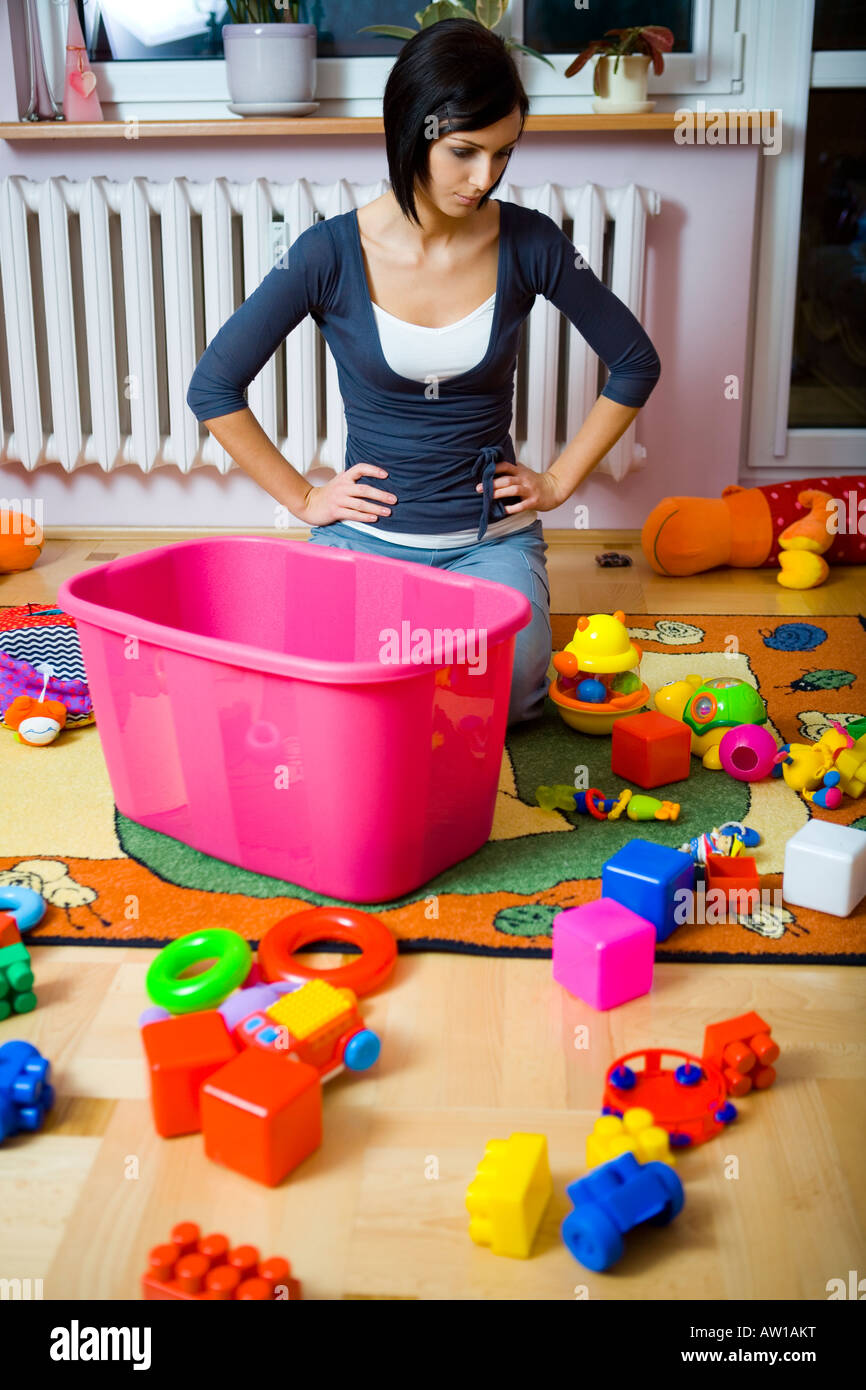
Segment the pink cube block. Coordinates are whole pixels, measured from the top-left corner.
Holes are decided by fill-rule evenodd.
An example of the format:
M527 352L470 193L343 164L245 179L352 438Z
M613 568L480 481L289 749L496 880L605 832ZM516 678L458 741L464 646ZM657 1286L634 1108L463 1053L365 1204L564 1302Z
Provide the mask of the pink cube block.
M652 985L656 932L653 924L630 909L612 899L602 898L558 913L553 920L553 977L571 994L599 1010L607 1010L649 992Z

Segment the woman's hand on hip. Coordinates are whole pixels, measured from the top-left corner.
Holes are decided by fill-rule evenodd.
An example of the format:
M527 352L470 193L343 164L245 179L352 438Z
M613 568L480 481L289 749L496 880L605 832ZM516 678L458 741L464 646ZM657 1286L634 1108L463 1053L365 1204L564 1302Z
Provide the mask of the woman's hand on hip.
M569 494L563 483L550 472L539 473L519 463L501 462L497 466L493 489L493 500L506 502L505 513L512 514L527 510L549 511L555 508L567 499ZM483 487L480 483L475 490L481 492Z
M311 526L324 525L343 520L348 520L374 524L379 516L388 516L397 500L395 496L360 481L366 476L386 478L388 473L378 466L366 463L359 463L323 485L310 487L297 514L299 519Z

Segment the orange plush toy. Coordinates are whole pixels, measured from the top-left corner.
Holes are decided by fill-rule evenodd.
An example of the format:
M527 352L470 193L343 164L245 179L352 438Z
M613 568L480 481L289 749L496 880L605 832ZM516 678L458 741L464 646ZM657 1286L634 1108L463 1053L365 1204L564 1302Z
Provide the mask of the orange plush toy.
M43 533L36 521L27 514L15 511L0 509L0 573L21 572L32 567L40 555L43 543Z
M830 565L853 565L866 563L866 476L850 476L794 480L748 489L733 485L724 489L720 498L671 497L664 499L651 511L642 530L642 546L647 560L658 573L671 576L688 576L721 566L748 567L781 566L779 582L787 587L806 588L824 582Z

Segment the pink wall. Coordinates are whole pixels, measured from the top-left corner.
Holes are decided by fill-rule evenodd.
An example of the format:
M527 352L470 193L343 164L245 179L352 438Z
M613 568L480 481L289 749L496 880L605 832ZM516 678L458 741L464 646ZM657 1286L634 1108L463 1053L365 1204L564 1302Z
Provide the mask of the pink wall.
M648 257L643 322L663 362L661 379L636 422L637 439L648 451L645 465L620 483L596 474L565 507L544 516L547 527L570 527L576 500L587 504L592 528L637 527L660 496L678 492L713 496L737 478L746 436L746 398L755 215L762 154L759 146L677 147L671 135L590 135L527 133L513 157L508 180L518 187L553 182L567 186L593 181L610 187L635 182L659 192L662 212L648 219ZM77 181L100 174L121 182L136 174L160 182L179 175L203 182L218 176L245 182L259 175L282 183L303 177L322 184L342 178L365 184L388 176L382 137L312 138L304 140L185 141L0 143L0 177L18 173L36 181L62 175ZM146 476L135 468L122 468L109 478L93 466L67 475L55 464L29 475L19 464L0 465L0 496L38 495L44 499L44 525L147 525L268 527L272 525L273 501L237 469L223 479L210 467L185 477L166 467ZM13 89L10 52L0 47L0 91L6 91L0 116L10 117L8 92ZM740 400L725 399L725 379L734 374L740 381Z

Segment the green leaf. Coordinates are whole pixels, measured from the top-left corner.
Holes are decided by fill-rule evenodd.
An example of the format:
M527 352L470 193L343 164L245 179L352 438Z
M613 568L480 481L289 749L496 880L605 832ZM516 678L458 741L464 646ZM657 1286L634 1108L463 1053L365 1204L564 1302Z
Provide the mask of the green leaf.
M455 5L449 0L432 0L423 10L415 13L415 17L422 29L429 27L440 20L457 17Z
M365 26L355 32L373 32L386 36L405 39L409 39L415 36L418 31L406 27L385 25L375 25L373 26Z
M485 28L492 29L502 20L507 8L508 0L476 0L476 12L475 17Z
M543 61L555 71L555 65L544 55L529 47L511 40L506 39L506 48L515 48Z

